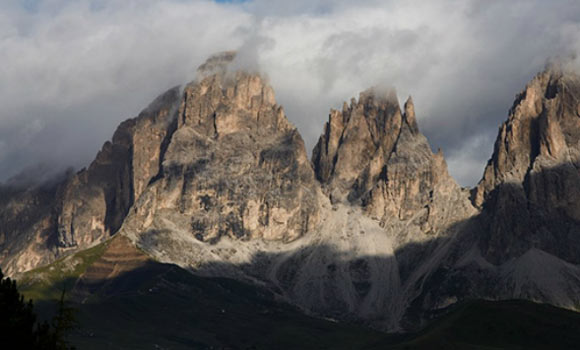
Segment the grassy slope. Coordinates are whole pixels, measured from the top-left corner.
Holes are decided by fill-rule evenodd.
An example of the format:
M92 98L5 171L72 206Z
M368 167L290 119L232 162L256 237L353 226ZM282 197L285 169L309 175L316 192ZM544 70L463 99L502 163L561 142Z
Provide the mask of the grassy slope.
M495 301L479 301L466 302L452 307L446 315L438 319L425 329L394 348L399 349L571 349L580 348L580 313L566 310L543 304L538 304L521 300Z
M143 348L144 344L174 349L222 347L245 349L345 349L360 348L384 338L383 334L366 329L344 325L305 316L293 307L275 302L265 291L231 280L198 278L176 267L168 265L148 267L156 270L154 279L146 282L133 291L102 300L98 303L81 306L81 321L86 325L91 325L75 340L81 349L104 348L109 345L113 348Z
M80 349L154 349L158 348L177 349L205 348L264 349L345 349L360 348L385 338L384 334L364 328L336 323L307 316L292 306L275 301L270 292L242 283L227 279L197 277L174 265L163 264L150 261L144 266L115 278L84 304L76 304L77 314L81 327L70 339ZM38 309L46 317L53 311L64 285L70 290L81 275L106 252L109 241L90 249L60 260L48 266L28 272L19 278L19 287L27 298L33 298Z
M49 265L27 272L17 277L19 289L28 298L39 301L44 300L59 300L64 286L68 291L73 287L74 283L88 267L101 257L110 241L107 241L96 246L85 250L76 254L62 258Z
M162 264L151 261L144 266L117 277L85 304L77 304L78 316L82 328L71 337L79 349L210 349L480 349L567 349L578 348L580 341L580 314L549 306L522 301L488 302L475 301L452 307L449 312L418 334L413 335L393 336L354 326L308 317L292 306L276 302L269 292L233 280L196 277L174 265ZM81 274L104 253L108 242L59 261L51 265L23 275L19 281L20 288L27 297L33 297L41 305L59 297L63 284L70 288Z

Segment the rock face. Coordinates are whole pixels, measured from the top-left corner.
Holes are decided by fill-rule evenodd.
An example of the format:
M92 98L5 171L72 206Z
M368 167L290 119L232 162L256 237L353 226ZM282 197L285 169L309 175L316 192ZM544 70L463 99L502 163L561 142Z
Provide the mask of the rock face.
M242 72L229 73L219 70L214 74L207 75L207 63L201 79L186 86L177 115L177 127L170 140L162 161L159 175L142 196L130 223L138 223L140 232L163 227L158 221L171 214L171 220L198 241L216 243L223 237L246 240L259 239L290 242L303 235L316 225L318 219L317 188L311 166L306 155L303 141L295 128L287 120L281 107L276 104L272 88L259 75Z
M54 248L54 235L56 224L53 208L55 201L56 187L53 183L45 186L16 188L5 186L0 187L0 259L2 270L9 274L19 271L25 271L41 265L47 264L53 260L57 254Z
M460 188L450 176L442 152L433 153L425 137L420 133L411 97L401 109L394 91L366 90L339 111L333 110L309 162L301 136L286 117L266 79L258 74L228 69L236 53L228 52L210 58L199 70L197 79L182 89L174 88L162 95L136 118L123 122L89 167L50 186L17 189L3 186L0 201L0 265L9 274L27 270L108 239L112 235L124 238L113 243L112 259L134 244L157 261L177 264L198 275L235 278L260 285L310 313L367 324L380 329L403 331L419 328L433 312L461 300L473 298L498 299L524 298L574 309L580 304L580 172L580 78L555 67L537 76L516 99L507 122L501 126L492 157L478 186L471 190ZM94 272L96 277L122 269L123 259L112 265L105 261ZM88 296L95 285L88 275L82 298ZM126 264L143 262L135 258Z
M160 157L166 147L167 138L175 127L174 116L180 97L180 88L174 88L159 97L136 118L125 121L118 128L111 141L107 141L90 166L49 186L32 187L15 191L9 188L4 190L11 193L6 195L0 209L0 215L6 218L2 221L2 227L7 231L3 234L13 236L0 245L4 256L0 264L7 273L21 272L52 261L59 256L83 249L102 241L118 231L128 211L152 178L158 174L161 162Z
M110 142L106 142L88 169L84 169L67 181L60 191L60 206L58 214L58 245L64 247L85 247L102 240L115 233L120 227L129 209L148 184L159 173L161 155L174 128L173 115L177 108L180 96L180 88L173 88L158 98L136 118L125 121L119 126Z
M447 247L440 264L431 267L431 272L425 276L422 291L413 303L417 309L425 308L426 302L438 301L428 309L445 300L461 300L465 298L505 299L520 298L546 303L577 310L580 303L580 226L578 220L578 205L580 133L580 121L577 109L580 97L580 80L577 75L557 67L551 67L535 77L519 95L510 111L510 117L500 128L492 157L486 166L482 180L472 191L472 202L483 210L465 223L465 228L452 240L445 240L439 245ZM407 315L410 322L414 319L412 313Z
M453 237L459 230L458 220L468 218L478 213L469 200L469 192L461 189L448 174L442 154L434 155L418 129L411 99L407 103L402 115L393 93L384 96L373 90L366 91L341 113L334 111L315 151L313 166L321 183L315 181L315 174L306 157L301 139L285 120L263 85L256 83L251 104L240 104L235 91L246 92L256 78L245 73L236 73L234 86L228 86L227 76L212 75L186 88L184 100L180 108L178 125L165 154L161 176L149 186L125 221L121 232L160 261L176 263L202 275L233 277L267 286L291 302L317 314L363 322L386 329L397 329L424 275L413 270L417 267L417 250L428 261L437 245L421 248L438 237ZM407 244L416 244L418 249L401 250Z
M447 166L442 153L433 154L427 140L419 131L411 96L406 102L402 114L394 91L383 93L371 89L361 93L358 101L352 101L349 107L345 103L342 112L332 110L312 157L317 176L333 202L346 201L351 204L362 206L365 214L378 220L384 228L404 222L410 222L419 229L418 236L433 235L444 231L453 223L476 213L467 199L467 193L460 188L448 173Z
M580 116L577 109L580 104L580 78L572 72L565 72L559 67L555 66L536 76L518 96L510 112L509 118L500 128L493 155L486 168L482 180L473 191L474 204L485 207L487 239L482 246L485 257L495 263L502 263L514 256L518 256L532 248L540 249L575 264L580 263L580 157Z
M317 185L300 136L295 128L287 120L281 107L276 104L272 88L259 75L242 72L228 73L226 67L235 55L229 52L212 58L200 68L198 80L186 86L182 94L179 88L173 88L159 97L136 118L125 121L118 128L111 141L106 142L91 165L57 184L50 195L34 190L7 197L5 207L0 213L5 216L4 227L12 230L2 250L4 257L0 264L7 273L19 272L54 260L57 256L86 248L108 238L119 230L131 208L137 214L146 212L142 227L144 231L158 210L180 214L191 237L201 241L216 242L223 236L245 239L262 238L268 240L291 241L304 234L315 225L318 219L317 202ZM38 252L21 255L32 246L31 240L38 240ZM19 223L33 219L40 222L21 229ZM145 192L141 206L133 206ZM38 212L38 219L28 211Z

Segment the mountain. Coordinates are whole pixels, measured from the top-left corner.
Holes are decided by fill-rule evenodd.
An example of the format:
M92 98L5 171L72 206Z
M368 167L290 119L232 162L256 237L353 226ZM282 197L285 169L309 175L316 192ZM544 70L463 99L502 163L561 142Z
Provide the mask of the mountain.
M75 286L75 292L88 297L100 291L91 280L112 269L116 274L144 263L131 252L204 278L228 278L264 290L309 315L356 323L387 331L417 331L450 305L474 299L498 300L523 299L578 310L580 303L580 283L578 214L579 119L580 77L554 65L538 75L516 99L507 121L500 128L495 148L480 183L473 189L460 188L450 175L442 152L433 153L427 139L420 133L412 97L401 108L394 91L375 88L364 91L339 111L333 109L309 161L302 138L278 104L266 78L257 73L231 70L236 53L227 52L214 56L199 68L197 78L183 88L174 88L161 95L137 117L122 123L88 168L46 186L4 187L0 210L1 227L0 266L10 274L19 274L78 252L90 252L117 237L125 242L115 254L131 256L110 268L105 262L94 271L88 270ZM53 266L53 270L75 271L75 267ZM107 278L115 282L119 274Z
M521 255L532 248L537 248L573 264L580 264L580 207L579 196L580 172L580 79L576 74L563 71L561 67L554 66L531 81L523 92L518 95L507 120L500 128L493 155L486 167L483 178L473 191L475 205L484 206L488 225L484 230L490 233L483 248L484 257L495 264L509 260L513 255ZM500 213L508 211L511 215Z
M580 314L550 306L522 301L508 301L498 302L472 301L460 303L440 312L443 316L418 333L389 335L362 327L307 316L300 310L279 300L276 295L263 288L229 279L196 276L175 265L156 262L135 247L124 236L118 235L92 248L58 260L50 265L27 272L21 276L19 287L27 296L36 298L35 308L46 318L54 313L63 286L67 288L70 305L74 309L81 326L70 335L71 343L81 349L140 349L152 347L167 349L273 349L460 349L515 348L537 349L552 348L573 348L579 341Z
M126 215L147 184L158 172L160 155L164 147L167 133L171 131L174 120L173 106L180 98L180 88L174 88L159 97L136 118L125 121L117 129L111 141L107 141L88 168L82 170L75 174L66 174L63 179L39 186L34 184L15 188L10 186L4 186L0 212L3 217L0 236L2 243L2 269L8 273L14 273L47 264L58 257L87 248L106 239L118 231Z
M463 222L464 226L457 235L444 237L437 242L442 258L437 266L431 265L423 281L421 293L414 301L407 316L412 325L419 321L414 317L421 314L421 310L437 308L437 304L445 300L455 301L470 298L497 300L517 298L543 302L578 311L580 303L579 239L575 191L580 183L576 166L580 158L576 155L579 149L578 118L580 76L555 64L537 75L516 98L507 121L500 127L493 154L486 167L482 180L472 191L472 201L479 213Z

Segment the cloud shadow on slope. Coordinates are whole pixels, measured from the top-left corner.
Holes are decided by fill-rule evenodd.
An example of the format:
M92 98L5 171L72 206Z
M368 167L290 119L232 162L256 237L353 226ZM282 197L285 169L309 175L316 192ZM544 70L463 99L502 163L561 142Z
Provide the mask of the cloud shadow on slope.
M500 185L490 193L482 211L475 216L451 226L438 235L419 243L409 243L396 249L393 256L362 256L352 257L326 245L317 245L290 252L276 253L258 252L247 263L211 262L195 268L202 274L218 274L240 278L239 270L246 281L258 281L288 301L300 304L314 314L355 322L382 328L390 322L389 317L381 317L379 313L398 312L400 302L406 310L400 317L402 329L415 330L425 325L427 321L440 314L433 309L444 309L451 304L472 299L487 299L496 300L518 298L554 304L571 309L580 305L580 297L574 294L573 289L566 291L566 300L558 300L561 289L550 292L549 281L538 280L539 287L530 282L520 287L516 278L516 272L533 279L540 276L531 271L537 267L561 274L553 278L566 277L564 284L580 285L580 270L577 266L580 262L580 222L571 216L574 189L560 189L554 197L547 187L559 180L567 184L580 183L578 172L571 172L571 166L566 164L527 176L522 185L510 183ZM377 277L383 274L396 274L395 279L381 280L377 283ZM390 301L377 300L381 295L391 297ZM316 256L331 257L323 261ZM560 267L571 271L559 272Z
M179 272L179 279L168 284L162 276L182 270L173 265L151 262L144 266L123 274L101 285L88 286L88 293L97 297L87 301L87 309L96 314L90 324L99 324L104 315L97 310L104 305L109 305L102 310L119 310L120 322L129 322L137 333L140 320L131 314L143 312L142 303L147 303L148 296L161 286L178 294L170 305L179 309L183 324L175 330L183 336L185 324L203 324L202 318L189 318L191 313L222 312L217 306L227 294L227 302L235 303L239 298L238 285L264 294L260 295L276 305L281 301L293 301L302 291L296 287L302 273L300 269L312 260L313 253L338 259L326 261L322 274L312 280L324 293L310 301L322 300L322 304L311 303L313 315L332 317L363 326L377 326L352 314L364 307L376 311L373 321L381 322L380 313L397 309L395 303L408 302L408 306L401 319L402 328L413 330L419 329L445 312L450 304L475 299L506 299L517 298L537 300L542 294L510 294L510 285L502 285L497 273L500 265L519 258L532 248L542 250L572 264L577 264L580 257L580 223L569 216L566 208L548 203L543 206L525 194L552 177L568 179L569 165L563 165L529 177L523 185L503 184L491 192L481 214L447 228L453 235L447 236L439 235L420 243L411 243L398 248L392 256L360 256L352 258L328 245L311 246L289 253L259 253L253 256L250 262L243 264L216 262L199 267L199 272L220 271L227 276L242 270L247 280L258 279L264 284L260 287L251 286L225 278L205 278ZM383 304L373 302L371 297L390 285L383 283L377 286L373 277L381 273L395 265L400 283L399 290L407 294L409 299L386 299ZM211 304L216 310L210 311L200 306L177 307L187 304L192 295L202 296L206 293L219 295ZM231 327L254 321L246 318L245 313L256 313L251 297ZM288 317L283 312L272 316L276 322L268 316L261 320L260 326L272 322L268 332L276 332L277 322ZM272 263L285 261L276 271L275 280L264 278L271 269ZM574 195L573 191L564 189L554 201ZM204 328L206 333L213 327L220 327L218 320ZM210 281L218 284L206 291L202 286ZM354 297L356 305L342 297L346 294ZM164 315L154 322L169 322ZM268 306L257 311L269 315ZM296 317L301 311L289 306ZM106 325L107 332L115 333L111 325ZM187 283L179 281L181 277L192 280ZM235 285L229 291L223 283ZM162 297L156 307L163 309ZM349 277L346 281L337 277L345 275ZM259 327L248 324L257 333ZM416 275L423 267L426 273ZM237 336L244 337L241 330ZM475 256L470 252L475 248Z

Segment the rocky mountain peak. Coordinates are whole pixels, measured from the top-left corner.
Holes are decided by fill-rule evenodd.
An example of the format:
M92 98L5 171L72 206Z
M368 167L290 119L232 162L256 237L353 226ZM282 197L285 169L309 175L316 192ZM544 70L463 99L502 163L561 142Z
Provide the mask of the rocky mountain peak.
M274 93L271 87L262 76L241 71L224 74L214 74L187 85L184 90L183 101L179 111L178 128L185 126L191 127L207 136L218 137L245 130L251 130L264 133L277 132L286 132L295 128L288 121L282 108L276 104Z
M366 213L387 225L389 220L408 220L432 205L434 201L447 200L463 208L456 211L461 215L472 210L461 190L447 172L447 166L442 154L433 154L427 140L419 131L416 119L415 108L411 96L406 102L402 113L394 90L381 93L373 89L361 93L359 100L352 102L350 106L345 106L341 112L332 110L321 137L313 152L313 163L318 178L334 203L345 201L362 205ZM449 218L435 218L439 214L432 210L427 210L422 217L423 226L429 220L430 229L437 231L434 227L446 222ZM435 225L434 221L442 221Z
M574 263L579 262L580 244L576 243L580 233L580 205L577 200L580 195L580 116L578 112L580 101L580 78L576 73L563 69L561 65L553 65L535 77L517 97L506 122L500 126L492 157L486 166L482 180L473 191L474 204L484 208L486 231L490 234L483 244L484 253L491 261L502 262L513 256L517 256L532 248L539 249ZM567 242L564 246L555 242Z
M406 123L409 127L412 133L415 134L419 133L418 125L416 119L414 105L413 100L411 96L410 95L404 105L404 113L403 118Z
M347 191L358 177L360 172L370 161L375 154L379 155L391 151L400 132L402 117L394 89L380 92L375 89L370 89L361 93L358 101L352 99L350 105L344 104L342 111L331 110L328 121L325 125L324 130L313 152L313 161L317 176L322 183L336 188L343 192Z
M192 230L191 237L201 230L206 238L215 240L224 235L290 240L302 235L317 222L316 192L313 173L304 148L304 143L294 126L289 123L282 108L276 103L273 91L265 78L257 73L230 70L229 66L235 57L235 53L227 52L212 57L198 69L198 78L183 89L176 87L161 95L136 117L122 122L110 140L106 142L88 167L69 177L56 187L54 196L37 195L44 201L38 205L44 211L33 221L9 234L1 233L1 240L8 242L3 249L7 255L1 264L9 273L49 262L60 255L82 249L107 239L118 231L132 212L147 212L148 206L139 203L143 197L154 198L159 205L174 208L177 212L193 214L184 225ZM8 216L14 211L7 207L1 210ZM25 197L13 197L16 202L24 201ZM152 217L159 208L155 207L149 212ZM28 245L21 243L27 240L38 242ZM151 224L148 219L143 222L144 228ZM168 189L178 190L182 195L177 195ZM17 217L15 223L24 219Z
M576 73L566 70L560 65L551 65L543 72L534 77L522 92L518 94L514 103L510 110L508 120L501 125L499 131L494 148L494 152L485 169L483 177L474 191L473 199L475 205L481 206L490 192L499 185L503 183L523 183L526 177L534 167L549 166L556 166L561 163L575 163L579 161L576 152L576 144L580 139L580 133L576 131L580 122L579 102L580 79Z
M185 228L191 239L214 244L224 238L238 240L260 239L290 241L302 236L318 222L317 190L312 169L307 157L302 138L286 117L282 108L276 102L273 90L263 76L245 71L229 71L224 74L222 68L232 56L228 53L225 59L213 58L202 66L204 72L216 65L220 67L220 71L190 83L185 87L176 117L176 128L168 142L161 164L161 171L157 181L151 184L136 213L129 219L126 226L139 225L138 232L143 232L166 229L163 218L169 210L173 221Z

